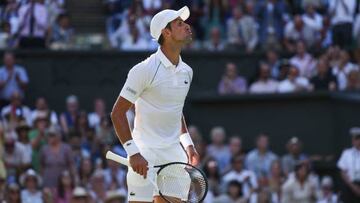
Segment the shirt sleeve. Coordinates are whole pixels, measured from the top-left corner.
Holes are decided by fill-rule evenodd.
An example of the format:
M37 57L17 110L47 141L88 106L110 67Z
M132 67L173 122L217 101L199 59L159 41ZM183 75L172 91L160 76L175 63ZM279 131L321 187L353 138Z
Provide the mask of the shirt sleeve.
M146 67L142 63L133 67L129 72L125 83L120 93L120 96L124 98L133 103L139 98L147 86L149 82L149 79L148 74L146 70Z
M348 170L348 166L347 161L348 163L347 159L348 161L347 151L344 151L341 156L338 162L337 163L337 167L342 170Z
M18 69L17 73L19 76L21 81L25 82L23 83L28 83L29 81L28 76L25 69L21 67L21 68Z

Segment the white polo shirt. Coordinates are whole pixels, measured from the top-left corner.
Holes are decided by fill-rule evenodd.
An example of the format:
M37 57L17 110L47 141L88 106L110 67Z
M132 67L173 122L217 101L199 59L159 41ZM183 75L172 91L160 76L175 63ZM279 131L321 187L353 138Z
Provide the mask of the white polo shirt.
M360 181L360 150L359 150L354 147L344 150L338 162L337 163L338 168L339 168L347 174L351 181Z
M126 81L121 91L120 96L135 104L135 121L132 136L137 146L141 147L160 148L167 147L175 143L179 143L179 136L181 132L181 121L184 103L186 97L189 90L193 74L192 69L180 59L177 67L171 63L159 48L157 52L153 54L148 58L135 66L130 70Z

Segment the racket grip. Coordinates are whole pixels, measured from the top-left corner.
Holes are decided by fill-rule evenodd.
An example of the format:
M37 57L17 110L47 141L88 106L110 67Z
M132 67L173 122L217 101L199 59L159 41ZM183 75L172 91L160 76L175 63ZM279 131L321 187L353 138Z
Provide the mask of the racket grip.
M110 151L107 151L106 155L106 159L112 160L118 163L122 164L126 166L130 166L130 164L127 159Z

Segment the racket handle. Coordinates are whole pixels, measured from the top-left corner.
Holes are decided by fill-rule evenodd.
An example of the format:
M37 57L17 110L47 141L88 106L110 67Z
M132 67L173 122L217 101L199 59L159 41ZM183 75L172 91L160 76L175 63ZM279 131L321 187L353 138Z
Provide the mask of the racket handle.
M107 151L106 155L106 159L112 160L116 162L124 165L129 167L130 165L130 164L127 159L110 151Z

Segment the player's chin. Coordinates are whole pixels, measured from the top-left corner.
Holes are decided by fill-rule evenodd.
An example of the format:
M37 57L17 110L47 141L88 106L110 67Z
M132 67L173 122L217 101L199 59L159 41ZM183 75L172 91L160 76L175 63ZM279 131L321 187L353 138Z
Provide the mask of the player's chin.
M184 39L184 44L190 44L191 43L193 39L191 35L187 37Z

